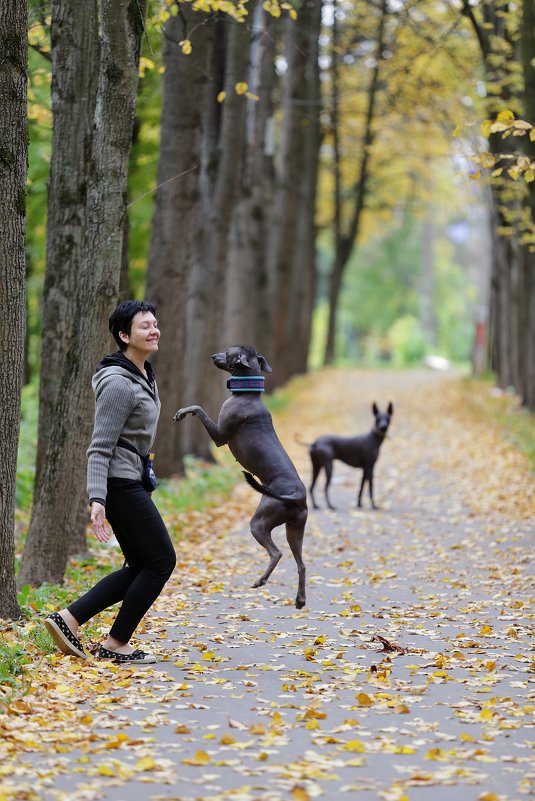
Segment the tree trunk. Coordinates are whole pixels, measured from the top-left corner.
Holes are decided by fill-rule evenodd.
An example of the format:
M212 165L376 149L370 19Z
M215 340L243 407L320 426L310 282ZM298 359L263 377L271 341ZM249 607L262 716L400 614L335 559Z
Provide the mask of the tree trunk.
M2 345L2 357L0 373L0 429L2 433L0 444L0 618L13 619L20 616L15 583L15 492L25 340L25 272L26 188L28 141L27 118L27 40L28 8L26 0L9 0L0 6L0 51L2 55L0 68L0 177L3 186L0 195L0 221L2 232L0 239L0 334Z
M162 408L155 447L157 474L163 477L182 471L184 425L172 422L173 413L183 404L184 390L187 382L186 355L188 340L185 317L187 287L192 256L194 230L199 214L199 192L198 188L204 100L207 88L209 60L213 35L213 20L206 17L201 25L195 24L205 16L193 11L190 6L184 6L180 17L170 17L165 28L163 98L160 153L146 289L146 297L158 305L157 315L162 332L160 348L153 361L157 376ZM192 35L192 54L184 55L177 43L184 37L183 24L188 30L195 25Z
M72 301L76 293L86 220L87 185L89 174L98 74L99 45L97 0L80 3L76 0L52 0L51 44L52 48L52 75L51 92L53 123L47 214L46 266L43 299L38 436L35 488L39 486L57 402L58 380L64 369L70 334L75 324L77 310Z
M44 581L61 582L66 567L70 538L78 516L78 499L85 494L85 481L80 481L84 472L93 416L93 405L90 393L91 375L108 342L107 321L118 297L124 215L126 211L126 183L128 159L131 144L138 74L139 47L142 28L141 4L131 0L100 0L100 65L87 196L86 226L81 251L83 255L72 301L76 309L76 323L68 338L65 366L57 377L59 386L46 455L35 497L34 510L23 556L20 579L22 583L38 584ZM99 69L94 63L85 68Z
M224 321L222 329L222 337L227 345L243 343L253 345L261 352L262 345L257 341L257 335L263 324L258 319L265 314L263 290L266 284L265 246L266 234L270 216L270 192L272 169L272 157L266 151L266 140L273 111L274 60L277 24L271 15L266 13L262 6L258 6L255 13L254 29L259 32L253 40L248 83L250 91L258 100L248 100L245 124L245 141L242 176L239 197L235 205L230 232L226 275Z
M389 12L387 0L381 0L374 64L368 92L368 100L360 163L355 183L351 194L353 207L349 214L350 220L347 230L343 232L341 208L338 208L339 228L338 236L335 242L335 256L330 280L329 303L329 317L324 361L326 365L334 362L337 313L339 296L342 283L343 273L352 254L359 234L360 224L368 187L369 160L374 139L375 107L380 84L379 79L381 65L384 58L386 21ZM336 191L340 192L339 185Z
M519 334L519 344L522 354L521 371L521 391L523 404L531 411L535 411L535 253L532 245L531 249L527 246L522 247L522 314L523 324ZM524 118L535 124L535 8L532 0L524 0L521 33L521 53L524 82ZM527 184L528 201L530 212L531 233L535 233L535 181ZM526 135L523 139L527 155L535 163L535 142Z
M284 383L288 353L288 343L286 339L287 316L293 312L292 279L300 183L303 172L302 121L304 116L305 80L309 43L306 33L310 23L310 17L315 11L320 0L304 0L297 9L298 21L288 20L285 50L287 65L282 106L281 154L274 208L276 213L272 225L271 244L269 252L270 301L269 305L272 315L270 329L271 342L269 355L274 371L269 383L275 387Z
M221 330L223 321L228 242L232 216L241 178L242 154L247 97L236 92L236 84L247 80L251 33L247 26L227 21L228 31L224 56L224 84L225 98L222 104L217 102L216 82L212 87L209 98L209 120L204 139L203 170L201 176L201 201L195 241L191 279L188 289L187 319L188 341L187 384L184 389L186 403L200 403L212 415L216 415L224 397L224 384L221 374L211 365L211 354L226 347ZM198 424L189 428L188 452L207 458L210 454L209 440L204 430ZM215 37L215 79L220 74L221 60L220 43ZM255 10L249 6L249 14Z
M293 343L289 350L283 375L285 381L294 375L306 371L311 332L316 276L316 255L315 251L316 233L315 219L317 182L321 136L320 131L320 117L321 103L319 61L319 41L321 30L322 3L318 2L314 6L308 20L308 56L305 71L305 98L302 139L304 169L300 184L295 242L292 272L292 296L294 300L294 306L286 321L286 343Z
M59 386L58 377L65 369L70 334L76 323L77 308L72 301L79 274L86 219L87 186L90 166L91 144L98 77L99 40L98 35L98 12L96 0L80 3L75 0L53 0L51 31L52 55L52 79L51 88L53 127L47 214L47 246L42 321L38 437L34 499L40 485L57 403ZM85 552L86 513L84 495L77 494L78 512L72 526L69 554ZM79 484L84 485L84 467L80 464L78 477Z

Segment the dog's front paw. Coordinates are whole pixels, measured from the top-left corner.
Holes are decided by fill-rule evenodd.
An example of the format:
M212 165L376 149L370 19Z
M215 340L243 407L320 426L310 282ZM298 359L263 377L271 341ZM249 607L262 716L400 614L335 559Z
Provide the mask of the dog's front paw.
M175 422L179 422L185 418L189 413L193 413L190 407L185 407L187 408L182 408L178 410L177 411L173 417L173 421Z

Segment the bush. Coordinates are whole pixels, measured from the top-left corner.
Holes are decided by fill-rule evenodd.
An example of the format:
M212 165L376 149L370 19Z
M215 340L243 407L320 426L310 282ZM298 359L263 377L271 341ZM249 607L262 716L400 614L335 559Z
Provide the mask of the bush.
M415 317L411 315L405 315L397 320L390 328L388 334L388 339L391 347L393 363L397 366L407 366L420 363L426 352L426 343L424 333L419 320Z

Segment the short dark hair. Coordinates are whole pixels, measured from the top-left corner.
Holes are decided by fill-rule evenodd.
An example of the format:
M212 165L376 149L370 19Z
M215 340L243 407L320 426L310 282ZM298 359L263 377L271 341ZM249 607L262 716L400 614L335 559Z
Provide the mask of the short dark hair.
M130 336L132 320L135 315L139 312L148 312L155 314L156 310L156 306L150 302L142 301L129 300L119 303L109 319L109 329L122 352L127 349L127 344L119 336L120 331Z

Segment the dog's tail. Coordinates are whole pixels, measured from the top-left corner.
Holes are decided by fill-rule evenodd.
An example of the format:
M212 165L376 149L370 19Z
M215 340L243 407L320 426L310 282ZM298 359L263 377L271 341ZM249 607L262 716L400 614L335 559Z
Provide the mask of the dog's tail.
M281 495L275 492L269 487L262 484L256 480L252 474L246 471L243 471L244 476L248 484L257 491L263 494L281 501L282 502L288 504L299 504L303 502L303 494L296 490L296 492L289 495Z
M298 444L299 444L308 448L310 448L312 443L308 443L303 441L299 436L298 434L294 434L294 437Z

